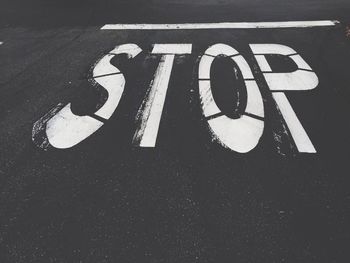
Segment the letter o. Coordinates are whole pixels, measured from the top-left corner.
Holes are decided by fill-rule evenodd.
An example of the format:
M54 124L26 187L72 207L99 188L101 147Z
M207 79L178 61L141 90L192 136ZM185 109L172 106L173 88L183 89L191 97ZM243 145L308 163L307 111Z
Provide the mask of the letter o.
M199 66L199 94L203 113L207 121L211 135L215 140L225 147L240 153L246 153L254 149L259 142L264 130L264 105L260 91L248 64L242 55L232 47L224 44L215 44L207 49L205 53L202 57ZM229 57L236 63L240 70L244 79L245 86L247 90L247 102L244 114L237 119L233 119L221 113L212 95L210 75L211 67L214 60L221 55Z

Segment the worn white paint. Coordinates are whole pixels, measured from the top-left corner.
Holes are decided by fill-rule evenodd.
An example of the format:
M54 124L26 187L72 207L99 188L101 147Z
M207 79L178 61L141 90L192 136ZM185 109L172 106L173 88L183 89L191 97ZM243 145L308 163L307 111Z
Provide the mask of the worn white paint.
M231 58L238 66L239 67L244 79L253 79L253 75L248 64L244 58L235 49L230 46L223 44L215 44L207 49L204 55L201 60L201 64L199 72L199 79L209 79L210 77L210 71L211 65L216 56L223 55L224 55Z
M54 147L59 149L63 149L70 148L74 146L84 140L99 129L104 123L88 116L78 116L71 112L71 104L67 104L63 109L47 122L46 129L46 133L49 143Z
M255 80L247 80L246 79L245 84L247 91L247 103L245 111L247 114L251 114L257 116L261 118L264 118L264 107L262 97L258 86Z
M155 77L147 93L147 95L140 108L137 115L137 119L140 123L134 135L133 144L142 147L155 147L161 119L164 105L168 88L174 61L176 55L190 54L192 50L192 44L155 44L152 53L157 54L167 54L162 56L155 74Z
M98 78L95 78L95 81L100 85L106 89L108 93L108 97L105 103L95 114L96 115L105 119L109 119L112 115L116 109L118 105L124 91L125 83L125 79L122 73L117 75L114 75L106 76Z
M272 70L269 64L266 59L265 55L255 55L255 59L256 59L261 71L264 72L272 72Z
M312 69L309 65L299 54L294 54L296 55L290 55L289 58L293 60L300 70L301 69L308 70L312 71Z
M319 82L317 75L313 72L311 68L300 55L296 54L297 52L293 49L289 47L284 45L274 44L251 44L250 46L254 54L259 66L262 70L267 83L269 87L272 91L280 91L303 90L312 90L318 86ZM261 55L281 55L288 56L297 65L298 69L294 72L280 73L274 73L269 70L263 70L267 68L266 62L267 64L266 58L264 62L261 58ZM263 72L268 71L270 72Z
M159 129L160 122L165 101L169 82L174 61L175 55L166 55L162 57L162 58L157 69L153 83L147 96L145 106L142 113L140 112L142 116L142 120L140 125L140 129L137 130L134 137L134 144L139 143L139 146L144 147L155 147L157 137Z
M211 66L215 58L211 56L206 56L208 55L204 54L201 59L199 65L199 70L198 75L200 80L209 80L210 78L210 72Z
M109 74L116 74L120 73L119 69L112 65L110 61L116 55L112 54L107 54L99 61L98 61L93 70L93 76L94 78L103 76Z
M313 72L299 70L289 73L264 73L264 76L269 87L271 91L280 91L311 90L317 87L319 83L317 75Z
M94 114L108 120L111 117L119 103L119 102L124 91L125 83L125 79L118 69L109 62L115 55L122 54L127 54L130 59L138 55L142 51L137 45L133 44L126 44L124 45L118 46L110 52L112 54L108 54L99 61L93 71L94 80L100 85L105 88L108 93L108 98L105 103L105 104ZM108 74L115 74L113 75L106 75Z
M242 55L238 55L240 56L235 56L230 58L236 63L240 70L245 80L249 79L253 79L254 77L250 68L250 67Z
M116 55L121 54L126 54L129 59L132 58L136 57L138 54L142 52L142 49L136 44L128 43L130 44L125 44L117 46L111 51L108 53Z
M105 30L183 30L206 29L244 29L267 28L297 28L320 27L326 27L335 26L341 22L334 20L321 20L317 21L287 21L265 22L233 22L211 23L193 23L171 24L106 24L100 29Z
M63 149L72 147L84 140L102 127L103 122L89 116L78 116L71 112L71 104L68 104L46 123L46 133L49 143L56 148ZM130 58L137 56L142 51L136 44L125 44L117 47L99 61L96 65L93 71L94 80L108 92L108 97L104 105L99 110L95 112L95 115L105 119L109 119L116 109L124 90L125 83L125 79L122 73L109 62L116 55L124 53Z
M264 128L264 122L256 119L249 116L244 115L237 119L232 119L226 116L222 116L212 119L208 121L210 129L214 137L219 143L225 147L237 152L242 153L246 153L254 149L258 144L263 132Z
M293 49L285 45L273 44L251 44L250 46L254 54L258 64L262 71L269 88L273 92L273 96L288 127L299 152L315 153L316 151L311 141L295 113L286 96L283 92L276 92L279 91L290 91L311 90L317 87L319 83L318 77L312 70L308 63ZM282 55L287 56L297 65L298 69L294 72L282 73L273 73L264 55L275 55Z
M253 75L247 62L237 51L228 45L221 44L217 44L208 48L201 60L199 66L199 93L204 117L210 118L208 122L213 138L225 147L240 153L245 153L250 151L256 147L262 135L264 128L264 107L262 97ZM232 119L224 115L216 116L220 111L213 97L210 79L210 72L211 66L215 58L207 55L210 54L229 56L237 65L242 73L247 91L247 105L245 111L247 115L243 115L237 119Z
M211 56L216 57L220 55L225 54L225 56L231 56L238 55L239 53L238 51L230 46L225 44L218 43L214 45L216 46L209 47L205 52L205 54Z
M250 44L249 46L255 55L261 55L272 54L288 56L294 54L296 54L296 51L290 47L286 46L287 45L275 44Z
M203 114L206 117L208 117L219 114L221 112L214 100L211 89L211 85L210 80L199 80L199 91ZM201 65L204 67L208 66L204 64L207 62L201 62Z
M316 153L316 150L310 139L295 113L287 98L285 94L281 92L274 92L272 95L278 106L282 114L292 136L297 147L299 152L308 153Z
M152 54L191 54L192 52L192 45L190 44L155 44L152 51Z
M0 45L4 44L2 43L5 43L0 41Z

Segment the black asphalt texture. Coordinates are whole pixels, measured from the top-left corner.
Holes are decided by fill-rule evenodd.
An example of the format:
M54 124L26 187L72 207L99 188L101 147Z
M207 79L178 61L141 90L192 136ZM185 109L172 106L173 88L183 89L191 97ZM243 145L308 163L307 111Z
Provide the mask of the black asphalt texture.
M36 0L28 1L2 0L0 10L0 85L0 263L54 262L71 263L131 262L136 263L227 263L231 262L270 263L350 263L350 179L349 175L350 119L350 40L346 30L350 20L350 2L346 0L297 0L291 1L263 0L202 0L100 1ZM236 153L212 141L200 105L198 90L198 61L207 48L216 43L225 43L240 51L252 68L264 100L265 112L265 130L259 145L247 154ZM91 70L96 61L119 44L137 43L144 51L131 61L120 55L111 61L125 74L126 88L116 112L100 130L73 148L64 150L39 148L32 140L33 123L59 104L72 103L72 111L80 115L94 114L104 93L90 85ZM316 154L298 153L289 133L282 133L283 121L249 47L252 43L277 43L293 47L308 62L319 78L319 87L310 91L293 91L286 93L295 111L317 150ZM191 43L194 47L191 55L177 56L171 78L155 148L141 148L131 145L136 127L135 118L161 57L150 53L154 43ZM157 23L314 20L336 19L342 22L335 27L280 29L222 29L218 30L134 31L100 30L105 23ZM242 90L242 79L233 79L232 72L235 64L222 56L213 65L214 97L222 111L230 115L237 99L232 91L232 86ZM282 60L271 61L274 70L293 71L293 66ZM280 140L275 140L275 134L280 135Z

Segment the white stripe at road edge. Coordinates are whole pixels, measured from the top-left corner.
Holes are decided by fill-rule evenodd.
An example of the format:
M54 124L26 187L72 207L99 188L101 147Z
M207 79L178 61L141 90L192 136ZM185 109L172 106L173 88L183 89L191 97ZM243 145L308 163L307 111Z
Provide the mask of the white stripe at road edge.
M233 22L211 23L194 23L172 24L107 24L102 27L101 30L172 30L195 29L244 29L267 28L297 28L320 27L324 27L335 26L341 22L334 20L320 20L318 21L294 21L272 22Z

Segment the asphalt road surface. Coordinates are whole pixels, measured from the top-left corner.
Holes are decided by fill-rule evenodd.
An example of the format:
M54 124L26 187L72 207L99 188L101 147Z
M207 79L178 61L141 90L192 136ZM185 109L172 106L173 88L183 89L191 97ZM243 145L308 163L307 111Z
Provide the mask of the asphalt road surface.
M346 0L297 0L291 1L263 0L218 0L86 1L2 0L0 12L0 262L62 262L199 263L249 262L254 263L350 263L350 180L349 176L350 92L350 2ZM326 25L311 25L309 21L328 21ZM290 21L307 21L290 27ZM153 28L155 24L176 29ZM196 23L184 30L185 23ZM131 24L139 29L129 30ZM233 22L251 22L245 25ZM100 29L110 23L109 29Z

